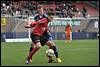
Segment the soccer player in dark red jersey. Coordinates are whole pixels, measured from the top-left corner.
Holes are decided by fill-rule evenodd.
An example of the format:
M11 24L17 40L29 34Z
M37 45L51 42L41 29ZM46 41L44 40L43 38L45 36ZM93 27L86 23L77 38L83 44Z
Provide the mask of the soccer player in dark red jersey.
M40 41L42 46L46 44L47 46L48 44L49 48L53 49L56 57L57 58L57 62L61 62L61 60L62 59L58 58L58 52L56 46L53 41L52 38L52 37L49 31L47 30L42 34L44 35L40 37ZM48 16L42 12L44 10L40 8L39 8L38 12L40 12L36 15L35 15L34 19L36 20L34 21L38 21L38 20L43 18L47 18ZM52 57L49 57L49 61L47 62L51 63L53 61ZM30 51L31 52L34 47L33 44L31 44ZM31 25L34 26L38 23L36 22L35 22ZM32 60L32 56L30 60L31 62Z
M32 29L31 37L34 47L30 53L29 54L27 58L26 63L30 63L30 58L31 60L33 53L34 55L36 51L41 47L40 38L47 29L48 27L48 22L52 21L53 17L49 16L51 17L46 18L42 18L42 19L30 24L25 24L26 29L27 28L32 28L30 27L34 26L35 23L37 23L37 26L36 24L33 30Z

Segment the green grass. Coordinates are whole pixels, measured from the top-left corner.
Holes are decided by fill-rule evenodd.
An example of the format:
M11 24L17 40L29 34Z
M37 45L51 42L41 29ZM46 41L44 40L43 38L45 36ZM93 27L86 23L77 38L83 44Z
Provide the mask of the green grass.
M73 40L70 44L65 42L65 40L56 40L55 43L57 45L59 53L60 58L62 59L62 63L53 63L49 64L47 63L48 59L47 58L45 52L48 48L47 46L42 47L36 54L36 55L33 56L33 62L30 64L25 64L25 59L28 54L29 49L30 45L29 43L9 43L1 42L1 66L99 66L99 40Z

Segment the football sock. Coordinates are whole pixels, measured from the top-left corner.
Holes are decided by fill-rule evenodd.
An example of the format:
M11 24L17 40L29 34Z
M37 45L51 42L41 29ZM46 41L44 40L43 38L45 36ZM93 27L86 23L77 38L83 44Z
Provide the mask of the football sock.
M30 47L29 53L30 52L31 52L33 48L34 47Z
M32 58L32 56L36 53L39 48L33 48L31 52L29 54L28 59Z
M58 52L56 46L52 46L53 49L55 54L56 58L58 58Z

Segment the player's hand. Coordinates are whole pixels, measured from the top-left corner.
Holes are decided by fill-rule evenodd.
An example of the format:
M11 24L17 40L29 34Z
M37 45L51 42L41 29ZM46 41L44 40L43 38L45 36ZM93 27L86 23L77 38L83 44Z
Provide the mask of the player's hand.
M25 22L25 25L28 25L28 22Z
M29 23L27 22L25 22L25 28L30 28L31 27Z
M23 27L27 28L31 28L31 26L30 25L26 25Z

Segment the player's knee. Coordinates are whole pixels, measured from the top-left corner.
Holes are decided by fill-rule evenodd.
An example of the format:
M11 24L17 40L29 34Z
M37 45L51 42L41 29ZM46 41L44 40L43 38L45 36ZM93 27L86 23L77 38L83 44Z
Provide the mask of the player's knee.
M57 53L57 49L56 46L49 46L49 49L53 49L55 53L56 51Z
M37 45L34 47L39 48L41 47L41 43L39 42L35 44Z
M31 44L32 49L33 48L35 44L33 44L35 43Z
M49 49L53 49L52 46L49 46Z
M47 44L50 48L50 46L55 46L54 42L52 41L48 41Z

